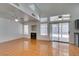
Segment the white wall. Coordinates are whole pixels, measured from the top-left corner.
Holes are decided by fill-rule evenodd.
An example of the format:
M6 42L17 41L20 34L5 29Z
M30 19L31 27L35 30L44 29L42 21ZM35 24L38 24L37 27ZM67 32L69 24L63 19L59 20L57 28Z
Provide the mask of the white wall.
M79 30L75 29L75 20L78 19L79 19L79 5L75 5L71 10L70 14L71 12L71 14L70 27L70 42L73 43L74 43L74 32L75 32L79 33Z
M30 38L31 33L30 35L31 32L36 32L37 34L37 40L49 40L49 37L48 36L44 36L40 35L40 22L37 22L31 21L24 24L28 24L29 28L29 33L28 35L25 35L25 37ZM32 31L31 28L32 25L36 25L36 31Z
M31 21L26 23L24 24L27 25L28 25L28 30L29 28L28 32L29 31L28 35L25 35L25 37L30 38L31 33L30 35L30 33L32 32L36 32L38 35L39 31L38 28L39 30L38 26L39 28L39 23L38 23ZM31 28L32 25L36 25L37 27L36 26L36 31L32 31Z
M3 42L12 40L21 36L22 36L22 25L21 24L16 22L13 20L11 20L3 18L0 17L0 42Z

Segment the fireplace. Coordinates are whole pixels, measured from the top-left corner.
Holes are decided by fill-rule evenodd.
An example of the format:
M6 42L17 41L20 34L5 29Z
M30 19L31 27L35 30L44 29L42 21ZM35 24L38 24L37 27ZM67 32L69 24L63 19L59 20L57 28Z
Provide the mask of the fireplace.
M36 35L37 37L36 33L33 33L32 31L31 35L31 39L36 39Z

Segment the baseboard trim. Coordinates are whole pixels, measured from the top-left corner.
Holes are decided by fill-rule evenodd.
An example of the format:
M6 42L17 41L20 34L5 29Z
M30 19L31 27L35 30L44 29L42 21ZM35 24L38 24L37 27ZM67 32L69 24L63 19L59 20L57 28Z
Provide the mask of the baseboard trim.
M0 43L4 43L7 42L19 39L23 39L25 37L14 37L16 38L12 38L1 41Z
M74 43L67 42L59 41L53 40L49 40L52 42L54 42L65 43L74 45Z

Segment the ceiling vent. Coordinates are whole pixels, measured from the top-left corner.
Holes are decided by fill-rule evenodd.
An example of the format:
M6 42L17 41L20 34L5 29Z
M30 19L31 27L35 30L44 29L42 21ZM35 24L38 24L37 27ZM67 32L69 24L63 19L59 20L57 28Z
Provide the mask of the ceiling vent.
M33 16L35 17L35 14L33 12L32 15Z
M62 18L62 16L57 16L60 18Z

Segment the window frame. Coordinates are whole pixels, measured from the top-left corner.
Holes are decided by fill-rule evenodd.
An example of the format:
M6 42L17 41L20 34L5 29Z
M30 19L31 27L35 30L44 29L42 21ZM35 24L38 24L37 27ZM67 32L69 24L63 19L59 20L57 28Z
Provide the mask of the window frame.
M40 35L43 36L47 36L48 34L48 23L40 23ZM46 34L41 34L41 25L44 25L42 24L46 24Z
M60 15L61 16L63 17L61 18L56 18L56 20L51 20L55 18L53 17L58 17L59 15L58 15L56 16L51 16L49 21L52 22L59 21L70 21L71 16L70 18L70 16L72 15L68 14L62 14L64 15ZM60 20L60 19L61 19L62 20Z
M40 18L40 21L41 23L48 22L48 18L47 17ZM45 19L44 21L41 21L41 19ZM46 19L45 18L46 18Z
M24 25L24 30L24 34L27 35L29 34L29 25L28 24L26 25ZM25 27L26 26L27 26L27 30L26 32L25 29L26 30Z

